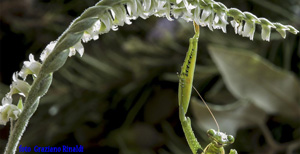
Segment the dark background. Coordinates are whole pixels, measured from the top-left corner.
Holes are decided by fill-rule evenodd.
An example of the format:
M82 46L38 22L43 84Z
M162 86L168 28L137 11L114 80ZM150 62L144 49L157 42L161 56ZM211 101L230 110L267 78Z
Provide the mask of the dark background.
M188 47L188 39L193 36L192 24L181 20L169 21L164 18L151 17L146 20L140 19L133 21L133 24L120 27L118 31L111 31L107 34L101 35L99 40L84 44L85 52L83 57L76 56L69 58L64 67L54 74L53 83L47 95L41 99L40 105L30 122L20 144L33 148L36 145L40 146L83 145L85 152L118 153L143 153L147 154L158 153L162 154L175 153L190 153L182 131L178 116L177 89L179 83L175 72L179 72ZM20 70L23 64L31 52L38 59L41 52L50 41L56 40L69 24L87 8L95 4L97 0L0 0L0 93L1 99L9 90L13 72ZM213 88L223 80L211 59L207 47L211 45L223 45L230 47L246 49L256 53L275 65L300 77L300 39L299 35L288 34L286 39L281 39L278 33L272 31L271 42L263 42L260 37L260 29L258 25L254 41L235 35L232 26L227 26L227 35L218 30L212 32L207 28L201 28L201 34L199 43L198 64L197 74L194 83L196 87L208 102L224 105L236 101L223 83L217 91ZM248 11L258 16L285 24L290 24L300 30L300 5L298 0L243 0L224 0L223 2L228 8L235 7L243 11ZM287 147L277 149L269 145L259 127L254 125L246 128L241 128L235 136L237 141L231 147L237 149L239 153L286 153ZM275 141L285 143L299 139L300 133L299 119L276 115L269 115L265 124L269 129ZM193 126L201 144L205 146L208 142L205 130L195 124L196 120L190 112L193 122ZM9 133L9 123L5 126L0 126L0 152L4 149ZM299 148L292 151L293 154L299 152Z

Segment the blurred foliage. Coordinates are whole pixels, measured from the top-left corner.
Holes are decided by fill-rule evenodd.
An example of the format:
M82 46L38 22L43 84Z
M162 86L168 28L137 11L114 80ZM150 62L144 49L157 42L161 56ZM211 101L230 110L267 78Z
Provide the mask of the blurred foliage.
M86 152L119 153L129 154L140 153L179 154L190 153L182 131L178 116L178 106L177 97L178 79L176 72L180 71L188 46L188 40L193 34L192 24L181 20L170 22L163 18L152 17L146 20L139 19L130 24L102 36L96 41L84 45L86 52L82 58L78 57L70 58L62 69L55 73L53 83L47 95L42 98L39 108L33 117L21 141L22 146L57 146L82 144ZM290 110L299 108L300 101L297 86L300 75L300 36L288 35L284 41L277 33L272 33L270 43L262 41L259 36L260 27L257 31L253 41L234 34L233 29L229 25L227 35L218 30L212 32L207 28L202 28L199 43L199 50L194 85L205 98L209 102L221 126L221 131L234 134L237 142L232 145L240 153L295 153L300 152L299 143L300 131L299 112L292 115ZM4 0L0 2L1 28L0 38L1 42L0 63L0 94L1 98L8 90L11 79L12 72L19 70L24 60L32 53L37 56L49 42L54 40L66 29L70 22L86 8L95 4L97 0L54 0L50 1L16 0ZM239 1L235 0L223 0L227 7L235 7L284 24L291 24L300 30L300 2L296 0L266 0L262 1L254 0ZM212 118L194 93L190 114L194 128L202 146L207 145L206 129L215 127ZM0 150L2 152L8 137L9 126L0 126ZM286 78L281 76L293 77L293 81L283 82ZM269 105L265 108L259 107L256 103ZM266 64L272 71L263 68ZM292 107L287 101L293 100ZM215 61L210 57L209 52L213 55ZM266 79L264 74L269 74Z

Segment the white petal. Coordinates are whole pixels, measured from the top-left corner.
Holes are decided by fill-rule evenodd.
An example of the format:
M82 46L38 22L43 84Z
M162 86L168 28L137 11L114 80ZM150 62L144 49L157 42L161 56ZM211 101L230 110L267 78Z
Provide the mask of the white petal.
M7 104L3 106L0 106L0 124L2 125L6 125L6 124L9 120L8 111L10 106Z
M10 90L9 95L12 95L16 93L19 93L20 95L27 96L28 92L30 88L30 86L27 82L20 80L17 78L18 72L15 72L13 75L13 81L11 85L10 86Z
M20 80L16 82L13 82L12 84L14 89L15 87L19 92L19 94L24 96L26 97L29 91L30 87L30 85L26 82Z
M113 9L109 10L111 11L112 17L114 20L116 17L115 13Z
M83 36L82 37L82 41L85 43L91 40L92 38L92 37L88 32L84 32Z
M29 58L30 62L34 62L35 60L34 61L34 57L31 53L29 56Z
M17 108L18 107L12 104L6 104L2 106L0 106L0 124L4 125L11 119L16 120L19 116L22 111L21 110Z
M100 30L101 24L100 20L97 20L93 26L93 32L98 32Z
M22 111L17 110L13 110L12 113L16 120L18 118L21 112Z
M111 28L112 26L112 20L110 16L110 14L109 16L107 12L106 14L102 15L100 19L104 24L106 28L103 33L104 33L108 32Z
M31 53L29 56L29 60L31 61L25 61L23 66L19 74L19 76L23 78L23 80L26 80L27 75L32 74L36 76L39 72L42 65L42 64L34 60L34 57Z
M243 28L242 23L239 23L238 30L238 34L241 35L242 35L242 34L243 30L242 32Z
M262 34L261 32L262 39L266 41L270 41L271 27L269 26L262 26Z
M132 17L130 18L136 19L138 17L137 12L137 0L133 0L133 1L128 2L126 6L127 6L127 11L128 11L130 16Z
M176 0L177 5L178 4L182 2L182 0Z
M111 8L111 12L115 14L114 17L115 15L113 22L113 24L123 26L124 24L124 22L126 17L125 13L126 14L123 10L122 7L118 6L114 7L112 10Z
M27 75L30 74L30 73L27 67L23 66L21 70L18 75L22 78L24 79L22 80L26 80ZM25 63L25 62L24 61L24 63Z
M75 55L76 53L76 49L74 47L70 47L69 51L69 55L68 56L70 57Z
M199 25L201 25L200 17L200 13L201 11L200 7L197 7L194 11L194 21Z
M6 97L8 96L4 97L3 97L2 101L2 105L8 104L12 104L12 97Z
M278 29L276 29L285 40L286 37L286 30Z
M113 24L112 29L113 31L117 31L118 30L118 26L114 25Z
M251 21L246 21L245 26L244 24L244 29L242 35L244 37L249 37L251 41L252 40L253 40L255 29L255 22Z
M17 81L18 79L18 72L13 73L13 77L12 75L13 81Z
M211 13L211 10L209 9L204 9L202 13L201 19L203 23L207 18L208 18Z
M74 47L80 55L82 57L84 53L84 48L81 42L79 41L78 43L74 45Z
M243 27L239 25L241 24L239 23L234 20L233 21L232 19L231 24L234 28L235 30L235 34L236 34L240 33L241 29L240 31L240 27Z
M40 57L41 60L44 61L45 61L45 60L48 56L53 50L56 45L57 41L53 41L49 43L43 51Z
M144 9L147 13L148 12L151 6L151 0L144 0L143 7L144 5Z

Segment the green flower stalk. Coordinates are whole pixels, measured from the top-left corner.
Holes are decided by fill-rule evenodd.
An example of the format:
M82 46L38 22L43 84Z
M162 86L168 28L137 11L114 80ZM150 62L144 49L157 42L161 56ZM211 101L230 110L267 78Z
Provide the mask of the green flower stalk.
M52 74L63 66L68 57L74 56L77 52L83 57L84 49L82 42L86 43L92 40L97 40L101 34L107 33L111 30L117 30L119 26L126 24L131 24L131 20L135 20L139 17L145 19L153 15L160 17L165 17L170 21L181 18L187 21L194 21L203 27L207 27L212 31L215 29L221 29L225 34L228 23L228 17L232 18L231 23L234 28L236 33L244 37L248 37L253 40L256 25L262 26L262 40L270 41L271 28L274 28L284 39L286 36L286 30L296 35L299 31L290 25L285 25L278 23L273 23L264 18L259 18L248 12L243 12L235 8L228 9L224 4L210 0L102 0L95 5L85 10L78 18L73 21L67 29L57 40L50 42L40 56L40 61L36 61L33 55L29 55L29 61L25 61L21 71L13 74L13 81L10 87L10 91L2 100L2 104L0 107L0 124L4 125L9 121L14 123L5 152L8 154L14 153L21 137L25 130L29 120L37 108L41 97L48 91L52 81ZM12 95L20 94L22 98L17 105L13 105ZM32 76L33 80L32 84L27 83L28 76ZM24 108L22 100L24 98ZM19 77L24 79L20 81Z

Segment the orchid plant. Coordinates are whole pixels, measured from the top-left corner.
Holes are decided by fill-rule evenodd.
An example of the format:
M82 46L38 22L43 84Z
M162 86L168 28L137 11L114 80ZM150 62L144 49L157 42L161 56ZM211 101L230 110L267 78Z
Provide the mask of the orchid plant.
M41 97L46 94L51 84L54 72L61 68L69 57L74 56L77 52L82 57L84 53L84 48L82 43L86 43L92 40L97 40L101 34L108 33L111 29L115 31L121 26L132 23L131 21L140 17L146 19L150 16L165 17L170 21L181 18L188 22L193 21L197 24L203 27L207 27L212 31L216 29L220 29L226 34L227 25L231 25L234 29L235 33L253 40L256 29L256 25L260 25L261 29L261 38L265 41L270 41L271 30L274 29L284 38L286 38L286 31L296 35L299 31L290 25L285 25L280 23L272 22L265 18L260 18L249 12L243 12L235 8L228 8L222 3L211 0L113 0L102 0L95 5L85 10L78 18L74 20L62 35L56 40L49 43L40 56L39 60L35 60L34 55L29 54L29 61L25 61L21 70L13 74L13 80L10 86L10 90L2 100L2 104L0 107L0 125L6 125L9 121L11 124L11 130L5 153L8 154L14 153L25 130L29 120L37 108ZM13 94L18 94L22 96L17 103L13 103ZM28 76L32 77L33 83L29 84Z

